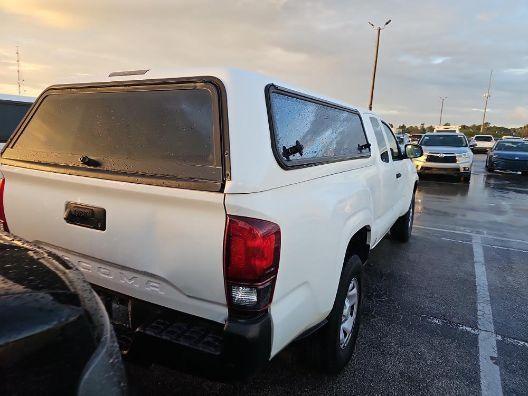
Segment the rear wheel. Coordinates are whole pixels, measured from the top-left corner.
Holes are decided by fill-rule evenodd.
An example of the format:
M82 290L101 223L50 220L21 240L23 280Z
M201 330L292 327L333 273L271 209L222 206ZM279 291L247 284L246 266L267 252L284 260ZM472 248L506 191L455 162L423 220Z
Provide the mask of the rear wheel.
M411 236L414 217L414 210L415 198L413 194L409 209L403 216L399 217L391 228L390 233L392 238L398 241L403 242L407 242Z
M334 304L331 312L325 325L316 335L317 340L314 344L314 357L320 369L325 372L330 373L338 373L345 367L350 360L353 353L359 329L360 315L360 304L362 300L361 290L362 280L362 263L358 255L353 255L347 259L343 268L339 285Z

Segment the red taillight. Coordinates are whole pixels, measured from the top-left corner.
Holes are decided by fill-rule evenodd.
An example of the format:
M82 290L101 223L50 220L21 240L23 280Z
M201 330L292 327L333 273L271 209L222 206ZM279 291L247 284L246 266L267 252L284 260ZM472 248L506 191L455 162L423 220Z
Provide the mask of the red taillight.
M279 262L281 239L280 229L278 225L268 221L246 217L228 216L227 221L225 244L225 259L226 293L230 307L249 310L264 310L271 302Z
M0 229L4 231L9 232L9 228L7 222L4 209L4 196L5 182L5 178L0 179Z

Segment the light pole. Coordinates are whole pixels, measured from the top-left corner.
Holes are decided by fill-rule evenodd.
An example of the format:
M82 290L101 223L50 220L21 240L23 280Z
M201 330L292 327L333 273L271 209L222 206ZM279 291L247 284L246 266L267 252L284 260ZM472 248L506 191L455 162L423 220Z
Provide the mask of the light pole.
M480 133L483 134L485 129L485 123L487 108L488 102L490 95L490 91L492 79L492 76L493 70L491 70L490 73L488 88L487 92L485 95L484 93L485 103L483 114L483 119Z
M375 81L377 68L380 37L381 30L385 29L385 28L391 21L389 18L381 28L380 26L376 27L372 22L369 21L369 23L372 27L374 29L377 31L377 36L374 62L372 78L370 94L369 109L370 110L372 110L373 99L374 93Z
M441 101L440 117L439 122L439 126L442 126L442 118L443 114L444 102L447 98L448 97L440 97Z

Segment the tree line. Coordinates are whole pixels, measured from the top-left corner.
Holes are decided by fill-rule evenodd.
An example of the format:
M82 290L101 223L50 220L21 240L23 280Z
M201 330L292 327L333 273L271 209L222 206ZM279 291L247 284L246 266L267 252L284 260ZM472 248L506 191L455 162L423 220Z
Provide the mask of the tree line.
M496 138L499 138L505 135L510 135L528 138L528 124L517 128L511 128L500 126L492 125L486 121L484 134L492 135ZM422 124L418 126L408 126L403 124L398 127L398 132L413 134L422 134L428 132L433 132L435 128L433 125L426 126ZM459 128L466 136L471 137L477 134L480 134L481 129L481 125L473 124L471 125L460 125ZM450 124L446 122L445 126L450 126Z

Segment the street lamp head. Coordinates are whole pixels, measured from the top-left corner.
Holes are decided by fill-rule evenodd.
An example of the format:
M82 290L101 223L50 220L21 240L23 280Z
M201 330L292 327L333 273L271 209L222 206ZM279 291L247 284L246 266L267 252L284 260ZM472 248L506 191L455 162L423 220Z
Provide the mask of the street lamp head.
M387 20L384 26L386 26L391 23L391 19Z
M375 28L374 24L373 23L369 21L368 23L374 28Z

